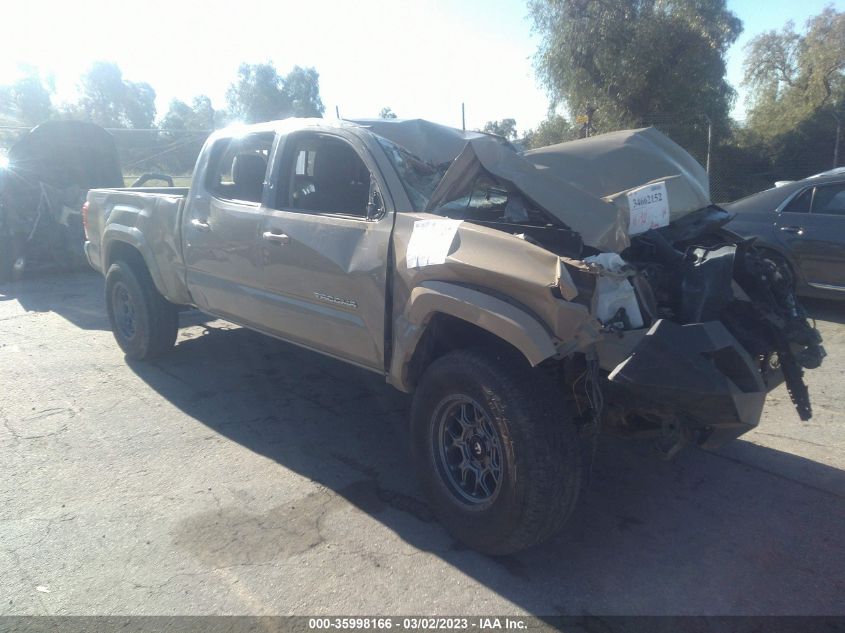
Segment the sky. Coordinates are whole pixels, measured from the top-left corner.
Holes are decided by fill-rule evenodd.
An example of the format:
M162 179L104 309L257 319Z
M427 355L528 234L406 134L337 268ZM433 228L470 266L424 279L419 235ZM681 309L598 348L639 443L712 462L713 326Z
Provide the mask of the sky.
M461 104L465 103L467 128L480 128L487 120L514 118L521 132L535 126L548 114L548 97L533 72L533 58L538 46L524 0L357 0L193 1L146 0L142 5L126 2L7 0L3 9L4 25L17 25L16 29L5 28L0 43L0 84L9 83L19 76L21 63L35 66L55 81L59 101L73 101L79 76L96 60L108 59L119 64L127 80L148 82L156 89L158 115L163 116L172 98L189 101L197 94L207 94L218 109L225 106L225 90L235 78L239 64L272 61L282 74L295 65L315 67L320 74L320 90L328 117L338 111L345 118L374 117L386 106L403 118L424 118L460 128ZM728 53L728 79L737 89L742 78L743 46L758 32L780 28L791 18L798 27L829 4L843 11L845 0L728 0L728 6L744 21L745 31ZM733 115L744 119L744 99L738 99Z

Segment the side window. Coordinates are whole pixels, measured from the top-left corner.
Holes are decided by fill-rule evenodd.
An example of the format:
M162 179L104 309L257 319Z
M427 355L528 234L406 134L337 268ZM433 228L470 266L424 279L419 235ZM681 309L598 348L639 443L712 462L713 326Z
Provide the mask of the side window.
M817 186L813 204L812 213L817 214L840 215L845 215L845 184L837 184L833 185Z
M352 215L363 218L367 216L367 206L370 196L371 174L352 146L337 138L313 134L305 134L294 138L293 152L287 154L287 162L282 167L279 205L285 208L320 213Z
M813 188L811 187L806 189L796 196L783 210L783 212L794 213L809 213L813 196Z
M259 133L241 137L220 139L213 145L206 180L206 187L214 195L219 198L257 203L261 201L268 159L274 137L273 133Z

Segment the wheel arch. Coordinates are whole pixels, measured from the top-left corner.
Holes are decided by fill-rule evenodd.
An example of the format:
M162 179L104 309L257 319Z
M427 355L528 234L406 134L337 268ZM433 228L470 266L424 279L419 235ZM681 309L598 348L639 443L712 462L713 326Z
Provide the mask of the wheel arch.
M529 366L535 366L558 353L555 340L538 319L519 307L479 290L444 282L425 282L413 290L403 315L397 319L394 338L394 347L387 381L405 392L413 391L420 376L429 364L449 351L474 347L495 347L523 358Z
M151 251L141 233L133 227L119 227L113 226L107 228L103 238L103 274L107 273L110 266L116 261L123 260L135 267L140 267L148 273L159 293L166 297L166 288L162 277Z
M807 282L801 269L792 253L782 245L773 242L764 238L759 237L754 239L754 247L763 251L768 251L777 255L784 259L791 269L793 275L798 282L800 286L806 286Z

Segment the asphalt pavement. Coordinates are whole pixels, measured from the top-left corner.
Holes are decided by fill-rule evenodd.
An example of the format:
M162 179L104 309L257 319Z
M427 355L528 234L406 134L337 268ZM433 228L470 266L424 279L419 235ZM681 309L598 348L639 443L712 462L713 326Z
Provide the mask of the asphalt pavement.
M802 424L782 387L770 395L760 427L717 453L690 449L671 462L660 461L647 444L602 440L591 482L569 524L552 542L516 556L490 558L458 545L433 518L414 480L404 427L410 400L375 375L192 311L183 315L179 341L172 353L152 363L128 362L113 340L104 311L100 276L84 274L29 279L0 286L0 615L347 614L845 614L845 303L810 302L829 354L822 369L808 373L815 417Z

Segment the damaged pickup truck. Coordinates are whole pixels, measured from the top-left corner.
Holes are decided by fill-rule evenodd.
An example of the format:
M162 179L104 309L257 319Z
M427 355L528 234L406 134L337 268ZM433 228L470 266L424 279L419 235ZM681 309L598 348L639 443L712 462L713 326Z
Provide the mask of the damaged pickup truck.
M551 537L573 509L599 431L653 439L667 457L689 443L714 448L757 426L767 393L784 380L801 419L810 419L811 406L802 371L819 366L824 356L821 340L794 295L789 267L723 227L731 216L710 202L707 174L685 151L654 129L617 132L521 153L502 138L456 130L423 121L289 120L219 131L209 139L198 160L190 190L91 190L84 211L88 261L106 276L106 304L116 340L128 357L146 359L167 351L175 343L180 306L189 306L384 375L388 383L414 395L411 416L412 449L423 486L436 513L454 535L472 547L494 555L517 551Z

